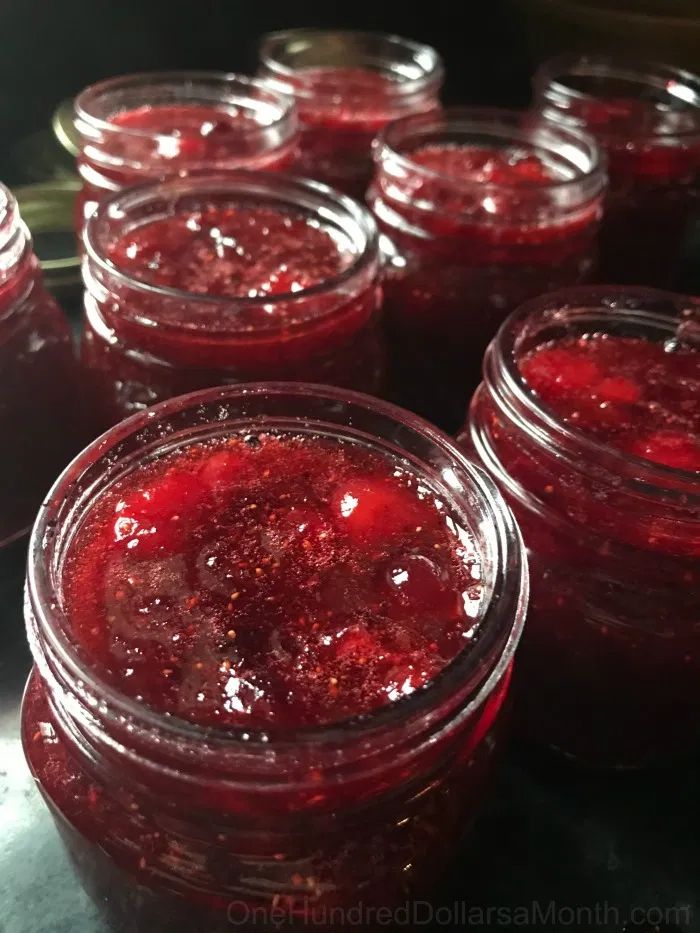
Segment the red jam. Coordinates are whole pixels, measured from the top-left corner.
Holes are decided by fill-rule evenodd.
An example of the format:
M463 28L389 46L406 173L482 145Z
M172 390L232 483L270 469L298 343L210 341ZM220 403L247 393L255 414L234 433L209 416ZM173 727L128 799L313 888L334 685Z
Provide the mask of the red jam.
M684 236L700 205L700 78L662 66L650 66L647 74L642 66L616 67L612 61L596 59L573 64L572 73L559 75L544 65L539 83L541 105L553 120L580 125L596 136L606 153L610 188L601 227L599 281L665 287L672 284L680 264Z
M249 79L203 73L173 75L133 75L110 80L87 89L76 99L76 125L82 139L82 150L78 160L78 169L84 184L76 207L77 229L82 230L84 222L99 201L111 192L151 179L195 171L214 171L247 168L281 171L292 166L295 155L294 122L289 101L282 95Z
M372 174L371 144L377 133L391 121L407 114L424 112L436 108L442 68L434 51L397 38L365 34L339 33L329 38L321 33L305 37L306 29L271 36L263 45L264 71L284 82L296 100L302 128L297 166L299 174L322 181L359 199L364 199Z
M478 559L463 534L461 539L448 527L443 509L415 476L366 449L314 440L261 435L214 445L199 445L154 462L110 489L86 518L73 544L65 566L64 597L74 636L99 673L124 692L155 709L205 725L293 726L325 723L359 714L410 694L434 676L469 643L480 608L481 586L471 567Z
M289 379L339 385L378 393L383 379L382 350L378 328L377 247L371 220L359 206L336 226L328 218L337 205L333 202L310 211L290 200L305 195L305 182L285 182L293 193L287 203L271 205L246 193L247 177L241 178L238 190L229 191L227 183L211 198L193 193L190 199L172 193L172 208L159 210L156 220L146 214L135 223L108 215L95 223L95 249L105 258L106 274L97 262L87 273L88 297L83 357L93 377L99 426L105 426L153 402L204 387L231 382Z
M651 292L645 297L601 290L596 297L561 294L520 315L494 341L485 364L485 382L474 397L465 443L474 448L511 500L528 550L532 597L520 655L518 719L524 737L590 766L628 768L660 763L687 753L700 735L700 575L700 355L697 344L698 311L690 300ZM524 396L517 395L508 379L523 379ZM538 328L558 334L536 343ZM653 317L639 307L661 312Z
M107 256L119 270L142 282L197 295L262 298L268 295L291 294L319 284L339 274L352 263L353 255L348 244L339 243L325 230L302 215L287 214L264 207L220 208L209 203L197 211L185 212L146 223L125 233L107 246Z
M550 406L563 421L620 450L662 465L688 471L700 471L700 353L687 347L678 348L641 339L592 334L574 338L565 338L537 348L521 360L520 369L529 386Z
M116 428L82 456L46 508L35 541L27 620L39 664L24 699L22 726L25 754L85 884L115 926L171 933L201 929L222 933L254 908L281 910L285 922L307 922L321 908L397 903L434 882L478 808L494 766L512 658L524 610L524 571L513 521L497 497L506 544L493 543L494 512L473 466L460 460L448 441L430 442L440 468L425 463L407 421L384 421L379 405L329 390L328 401L297 407L308 387L288 388L292 400L281 410L277 385L261 404L260 386L214 391L169 403ZM52 625L80 673L76 682L46 643L47 625ZM496 596L492 563L513 574ZM44 563L52 577L43 601Z
M430 136L431 121L400 121L388 131L378 152L377 173L368 201L394 248L386 275L385 302L389 333L391 387L398 402L452 431L460 424L469 395L478 381L484 349L507 313L527 298L561 285L585 280L593 268L593 248L600 205L598 194L602 181L592 177L593 193L583 197L574 190L582 180L581 169L553 148L549 150L518 138L507 113L493 117L503 125L498 145L480 145L459 141L462 135L478 137L479 112L464 111L440 120L435 132L454 139L410 146L410 136ZM493 122L483 132L493 134Z
M80 415L76 403L77 364L74 358L69 325L53 299L45 290L38 264L9 192L0 187L0 436L5 437L6 450L0 461L0 547L29 530L41 501L57 475L74 453L81 440Z

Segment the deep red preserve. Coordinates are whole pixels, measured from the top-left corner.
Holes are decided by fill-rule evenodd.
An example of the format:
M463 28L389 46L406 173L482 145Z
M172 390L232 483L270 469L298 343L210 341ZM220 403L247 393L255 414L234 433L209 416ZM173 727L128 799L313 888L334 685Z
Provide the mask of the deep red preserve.
M479 558L447 525L444 510L414 475L367 449L310 439L263 435L192 447L151 464L109 490L85 520L72 545L64 570L64 600L75 638L99 673L127 694L161 711L207 725L293 726L325 723L358 714L408 695L430 679L467 645L480 615L481 586L471 567Z
M508 321L488 351L484 382L473 399L468 429L461 438L476 451L510 497L528 549L532 597L520 659L518 718L526 738L590 766L626 768L662 763L690 752L700 733L700 602L700 394L699 309L693 300L657 292L631 292L609 289L577 295L576 290L536 302Z
M267 184L253 174L230 181L223 177L214 191L209 182L176 183L174 190L153 188L154 213L127 204L142 196L125 194L126 207L110 215L110 201L87 233L93 264L87 267L86 327L82 354L93 381L98 426L106 426L154 402L206 386L257 379L290 379L342 385L378 393L383 381L383 356L378 326L377 245L372 220L362 208L328 199L303 182L281 181L283 200L273 186L272 197L257 196L252 184ZM309 196L315 198L311 208L305 203Z
M593 246L600 207L601 177L585 141L553 138L509 112L450 111L443 117L412 118L395 123L386 132L377 153L377 170L368 201L393 246L386 268L385 302L389 335L391 385L396 400L446 428L455 429L460 424L470 394L479 378L483 350L508 312L524 300L554 287L587 279L593 268Z
M301 125L297 171L307 177L318 179L359 199L364 198L372 173L371 143L378 132L391 121L409 113L419 113L438 107L438 94L442 78L442 68L435 50L398 38L379 34L333 33L311 30L292 30L286 33L273 34L265 39L261 49L263 73L272 75L286 86L296 101Z
M77 364L74 358L69 325L54 300L46 291L28 233L19 217L13 195L0 185L0 432L8 446L0 461L0 548L29 530L41 501L57 474L74 453L82 439L81 414L77 404Z
M396 903L433 883L479 806L500 745L503 708L527 593L516 530L497 494L448 442L368 398L306 387L259 384L176 399L117 427L76 461L46 508L34 541L27 620L38 663L23 704L23 740L28 761L83 881L115 927L155 931L226 930L255 907L307 922L322 907ZM47 624L65 648L55 654L47 642Z
M700 207L700 77L667 66L641 63L621 63L602 57L578 59L557 59L543 66L534 81L538 103L553 121L582 126L595 135L606 153L609 179L609 191L600 232L601 255L598 281L657 286L671 286L679 269L685 234Z
M130 75L109 80L87 88L76 99L76 126L83 142L77 168L83 181L83 188L76 206L76 225L79 232L97 203L112 192L128 186L164 176L183 175L190 171L211 171L249 168L279 171L291 167L295 156L295 119L292 102L275 90L248 78L202 72Z

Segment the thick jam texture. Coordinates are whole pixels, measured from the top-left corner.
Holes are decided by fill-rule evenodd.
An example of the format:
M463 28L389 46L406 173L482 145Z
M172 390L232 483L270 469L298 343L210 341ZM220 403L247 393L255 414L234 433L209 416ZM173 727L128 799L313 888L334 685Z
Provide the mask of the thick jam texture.
M622 451L658 464L683 470L700 472L700 353L688 347L679 346L672 340L667 344L655 343L642 339L593 334L578 338L566 338L538 348L521 360L520 369L530 388L568 424Z
M406 153L407 166L398 174L379 163L369 200L382 229L392 242L385 286L385 306L389 336L391 388L398 402L452 431L460 425L471 392L479 381L483 351L505 316L524 300L557 287L586 280L592 270L599 203L597 199L572 214L559 207L559 186L574 178L570 165L524 144L497 149L475 145L436 143Z
M77 403L77 363L74 357L69 325L57 305L44 289L37 261L30 256L22 265L5 276L0 272L0 430L7 443L7 449L0 461L0 547L30 529L42 500L58 474L78 448L82 440L82 413Z
M510 499L528 549L532 597L519 662L518 720L523 736L536 744L548 746L590 767L634 768L667 762L690 752L700 732L700 570L700 354L692 343L671 337L665 341L593 333L559 338L529 351L517 362L527 387L551 416L581 434L580 449L544 446L506 417L483 386L477 392L471 412L471 438ZM593 455L585 451L583 438L601 445ZM602 449L624 455L621 461L604 459ZM673 468L677 473L649 478L660 468Z
M338 385L378 393L383 383L383 352L378 326L378 291L372 269L350 281L351 267L358 257L348 237L309 215L259 204L226 205L203 203L194 208L182 208L107 238L103 253L118 274L108 280L107 289L94 288L94 299L88 295L83 357L93 382L97 425L102 428L154 402L198 389L226 383L263 380L289 380Z
M478 640L485 601L480 551L442 497L404 463L362 445L315 436L257 433L198 443L167 453L119 479L96 499L68 545L60 597L78 651L98 675L138 703L174 720L209 728L201 741L225 734L231 727L282 730L282 737L299 727L330 725L405 701ZM26 755L84 881L118 927L128 922L138 931L224 930L252 907L275 907L286 918L307 919L324 906L394 902L432 882L477 808L492 767L509 670L485 702L462 721L448 740L443 734L406 762L403 729L398 743L368 738L372 767L347 764L342 782L326 780L324 766L337 764L343 751L330 749L324 764L307 763L304 745L284 765L287 782L251 781L246 734L227 760L228 769L241 760L233 785L207 769L205 749L191 757L192 777L157 766L166 749L154 746L146 769L138 756L115 766L112 746L87 755L49 708L41 681L32 678L22 712ZM284 753L270 737L266 768Z
M324 444L318 440L258 436L196 447L157 461L113 487L91 511L73 543L64 574L65 601L74 637L100 673L128 694L156 709L205 725L294 726L329 722L359 714L407 695L423 685L469 644L480 610L479 562L466 532L456 535L442 505L420 480L365 448Z
M320 180L359 199L363 199L372 176L371 144L378 132L388 123L406 112L405 105L397 101L397 80L377 71L356 67L302 68L289 79L297 98L298 111L302 126L296 170L305 176ZM429 110L437 105L436 99L428 97L407 112Z
M80 232L86 219L100 200L112 191L159 177L184 174L191 170L215 171L241 167L283 172L292 166L295 155L295 144L291 141L270 150L260 140L266 129L261 114L236 106L209 106L197 104L143 106L115 113L109 120L110 127L93 140L88 138L78 159L78 169L84 185L76 203L76 228Z

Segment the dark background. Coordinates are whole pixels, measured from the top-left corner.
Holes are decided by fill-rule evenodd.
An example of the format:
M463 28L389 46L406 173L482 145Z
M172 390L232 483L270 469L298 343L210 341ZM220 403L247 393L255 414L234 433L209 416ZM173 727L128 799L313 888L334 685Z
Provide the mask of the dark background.
M132 71L178 68L205 68L254 73L257 62L257 41L266 31L301 26L356 28L394 32L437 47L447 63L446 101L451 102L515 105L527 103L529 92L529 69L523 25L516 10L505 0L340 0L175 0L0 0L0 34L3 50L0 59L0 128L4 137L0 163L19 138L47 126L58 102L98 79Z

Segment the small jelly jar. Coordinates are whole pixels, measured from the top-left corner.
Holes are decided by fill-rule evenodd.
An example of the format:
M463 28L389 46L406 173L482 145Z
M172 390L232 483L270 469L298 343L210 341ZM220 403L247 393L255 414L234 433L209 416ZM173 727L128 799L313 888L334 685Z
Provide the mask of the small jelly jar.
M595 136L607 154L609 188L600 235L599 281L665 287L672 285L680 263L684 234L700 207L700 77L667 65L620 61L602 56L557 58L542 65L534 80L535 104L556 125L584 128Z
M105 201L87 223L85 238L85 326L82 355L92 386L99 427L103 427L161 400L205 387L234 382L281 379L339 385L378 394L384 382L383 336L380 325L379 257L377 230L371 215L363 206L316 183L272 174L240 171L223 176L182 179L125 191ZM268 294L268 272L264 282L250 279L253 297L228 297L212 292L214 278L228 284L232 276L228 256L237 261L236 242L221 236L220 250L200 268L201 275L190 292L152 283L121 270L111 249L125 235L131 236L156 218L195 220L204 211L245 212L253 224L257 208L281 219L292 215L314 229L328 232L328 241L344 251L348 264L340 271L302 289L292 280L291 291ZM261 240L249 246L252 254L245 259L252 277L257 257L263 259L285 232L265 239L266 227L260 224ZM156 260L167 258L176 234L161 227ZM310 272L318 258L318 242L301 255L300 266ZM304 251L303 229L289 249ZM208 240L195 230L190 236ZM224 262L215 275L214 264ZM176 258L174 266L187 264Z
M368 397L325 387L285 384L262 384L210 390L169 401L116 426L77 458L54 486L35 526L29 564L26 621L36 664L23 703L22 734L28 762L85 886L109 914L115 929L154 933L198 930L223 931L254 916L319 923L320 909L400 902L438 877L463 831L478 811L498 752L504 704L528 596L526 566L518 529L494 484L444 435L408 413ZM96 676L84 651L77 649L61 604L64 559L72 534L103 491L154 454L186 443L263 428L363 443L380 454L406 459L406 468L422 476L470 532L482 557L483 599L478 637L423 688L361 715L323 726L205 729L132 700Z
M295 29L266 35L260 46L261 73L275 79L295 97L302 126L298 164L299 174L321 180L358 198L363 198L372 175L371 142L378 132L390 121L409 114L432 110L439 106L439 94L444 75L440 56L431 47L391 35L350 31L331 31L311 29Z
M518 361L545 343L584 334L632 337L666 346L699 347L700 305L696 300L652 290L599 287L567 290L530 302L506 321L486 353L483 382L475 394L461 441L485 465L514 508L528 551L531 580L531 598L525 636L521 647L516 708L521 734L530 742L553 749L583 765L596 768L636 768L667 762L693 750L700 728L700 474L656 463L617 449L562 420L551 407L541 402L525 381ZM613 419L616 406L599 401L590 418ZM624 406L625 379L608 379Z
M80 432L81 419L77 404L77 363L74 358L69 325L56 303L45 289L29 233L20 217L14 196L0 184L0 429L7 449L0 461L0 548L29 531L42 498L59 470L63 468L84 440Z
M226 171L238 168L275 171L289 168L294 158L298 124L293 100L265 82L238 75L213 72L180 72L131 74L103 81L85 88L74 100L74 124L81 147L76 165L84 187L76 202L76 228L80 234L86 218L102 198L121 189L151 179L204 171Z
M525 300L553 288L588 280L594 268L596 234L606 179L596 141L578 131L552 127L536 116L505 110L467 108L405 118L388 126L375 143L376 174L367 200L378 220L386 254L385 303L390 353L390 383L395 400L449 430L458 429L468 399L479 380L483 351L508 313Z

